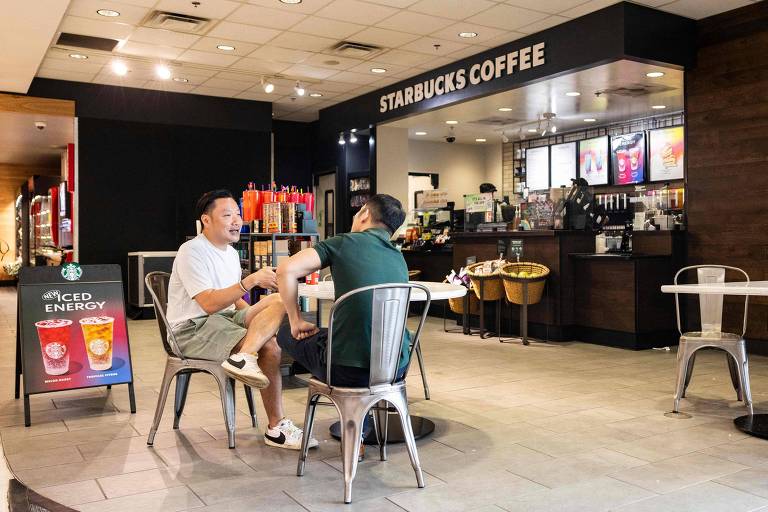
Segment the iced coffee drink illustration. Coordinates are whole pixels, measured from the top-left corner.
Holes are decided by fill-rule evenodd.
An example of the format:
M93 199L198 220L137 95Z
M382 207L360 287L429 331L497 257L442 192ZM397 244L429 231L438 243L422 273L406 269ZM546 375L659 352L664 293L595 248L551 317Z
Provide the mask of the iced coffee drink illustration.
M93 317L82 318L79 322L81 326L90 368L91 370L100 371L107 370L112 367L113 341L113 332L114 318L103 316Z
M72 321L64 319L52 319L35 322L35 324L40 342L44 368L47 375L61 375L69 372L69 362L70 358L69 347L71 335L71 327Z

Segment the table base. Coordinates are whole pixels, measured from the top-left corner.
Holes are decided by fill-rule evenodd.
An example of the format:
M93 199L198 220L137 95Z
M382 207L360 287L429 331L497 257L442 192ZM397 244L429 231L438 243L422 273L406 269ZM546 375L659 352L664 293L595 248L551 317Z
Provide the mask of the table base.
M752 415L746 415L735 418L734 423L737 428L743 432L761 438L768 439L768 414L754 414Z
M435 428L435 423L426 418L411 415L410 417L415 439L420 439L432 433ZM394 443L400 443L404 442L404 437L401 424L398 417L393 413L389 420L387 440L387 444ZM341 440L341 431L340 422L335 422L329 428L332 437L337 440ZM364 444L369 445L378 445L375 433L373 430L364 438Z

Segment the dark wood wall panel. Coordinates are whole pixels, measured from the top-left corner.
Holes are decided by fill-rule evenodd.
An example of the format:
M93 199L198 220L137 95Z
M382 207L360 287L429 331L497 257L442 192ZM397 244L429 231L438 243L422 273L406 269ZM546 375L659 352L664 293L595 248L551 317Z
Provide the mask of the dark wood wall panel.
M749 6L700 21L698 25L698 52L696 67L686 74L686 100L688 135L688 264L721 263L741 267L755 280L768 280L768 1ZM751 301L747 337L768 340L768 302L765 298ZM726 313L733 312L738 316L736 309L727 304Z

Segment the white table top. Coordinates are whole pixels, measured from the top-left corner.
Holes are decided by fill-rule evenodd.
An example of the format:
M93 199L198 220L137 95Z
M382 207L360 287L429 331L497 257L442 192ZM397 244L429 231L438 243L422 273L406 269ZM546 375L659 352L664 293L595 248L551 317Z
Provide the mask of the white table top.
M661 292L668 293L701 294L732 295L768 296L768 281L752 281L748 283L744 282L731 282L712 284L694 284L662 285Z
M430 292L432 300L440 300L461 297L467 293L467 289L463 286L446 283L419 281L409 281L410 283L424 285ZM304 283L299 283L298 295L313 298L324 300L335 300L334 282L330 281L324 281L314 285L308 285ZM411 301L422 301L426 300L426 295L420 290L417 289L412 291Z

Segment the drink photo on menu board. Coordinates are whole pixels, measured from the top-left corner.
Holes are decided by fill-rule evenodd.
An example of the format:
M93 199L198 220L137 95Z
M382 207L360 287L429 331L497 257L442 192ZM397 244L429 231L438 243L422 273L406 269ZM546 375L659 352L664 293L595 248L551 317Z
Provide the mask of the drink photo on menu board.
M579 165L580 177L585 179L589 185L608 185L609 147L608 136L594 138L583 140L579 142Z
M666 128L653 130L649 132L650 159L650 181L666 181L680 179L684 178L684 126L678 126L676 127Z
M643 132L638 132L614 136L611 139L611 151L612 165L613 185L619 185L642 183L645 179L645 136Z

